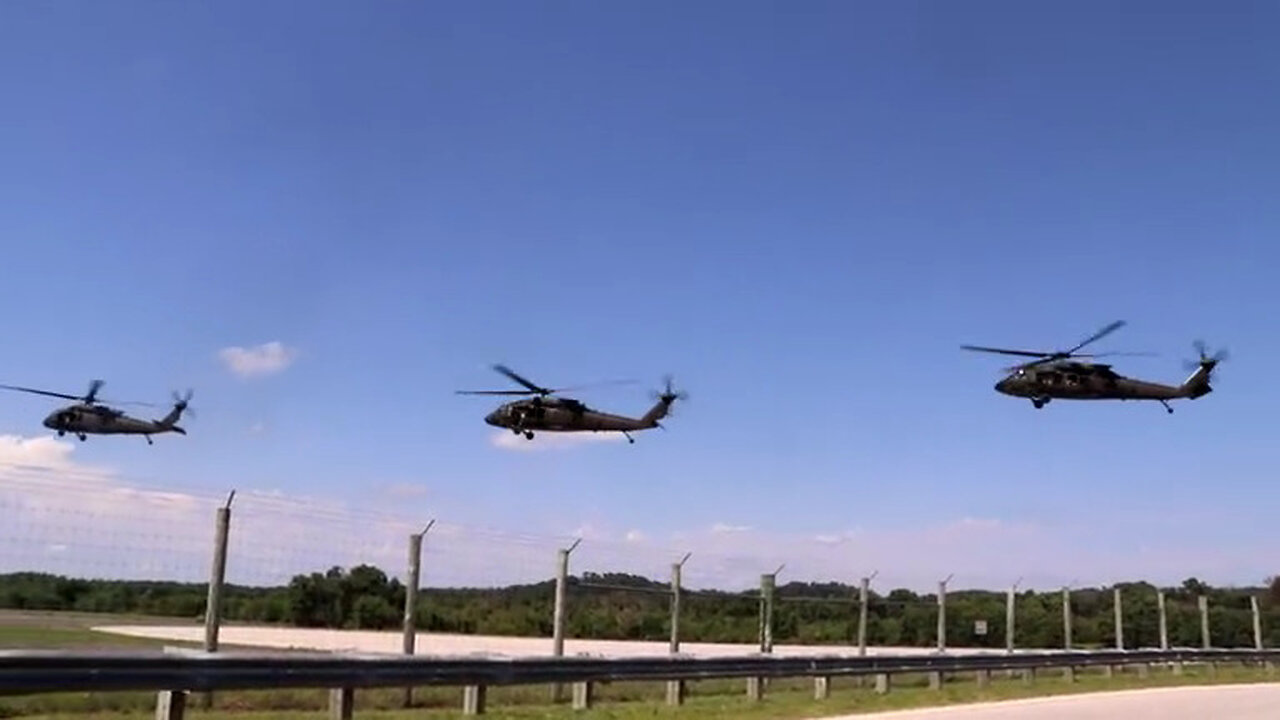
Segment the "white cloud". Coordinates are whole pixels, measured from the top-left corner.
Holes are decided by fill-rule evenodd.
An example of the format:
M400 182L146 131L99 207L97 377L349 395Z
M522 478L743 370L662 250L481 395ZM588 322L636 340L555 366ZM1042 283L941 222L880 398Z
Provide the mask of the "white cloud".
M490 438L491 445L504 450L529 452L547 450L562 450L602 443L625 442L625 437L619 433L573 432L566 433L546 432L535 432L535 436L531 441L522 435L517 435L508 430L500 430L493 433Z
M74 446L68 442L60 441L51 436L27 437L12 435L0 435L0 466L8 466L25 469L48 470L62 470L75 469L83 471L88 469L72 463L71 456Z
M249 348L234 346L221 349L218 354L226 368L240 377L245 378L274 374L282 371L291 365L297 356L297 351L284 345L278 341L273 341Z
M644 534L640 531L634 529L627 532L624 537L625 541L629 543L635 543L642 542L646 539Z
M726 524L718 522L711 527L711 533L717 534L743 533L751 530L751 527L747 526Z

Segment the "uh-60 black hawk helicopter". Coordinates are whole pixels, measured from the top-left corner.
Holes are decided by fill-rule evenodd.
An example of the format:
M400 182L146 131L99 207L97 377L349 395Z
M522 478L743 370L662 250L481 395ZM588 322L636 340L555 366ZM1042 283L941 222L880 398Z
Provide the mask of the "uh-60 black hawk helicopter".
M1199 354L1198 361L1185 363L1192 374L1178 386L1126 377L1113 371L1108 364L1076 361L1071 358L1100 357L1111 355L1140 355L1146 353L1112 353L1092 354L1075 352L1125 325L1125 321L1115 321L1067 351L1042 352L963 345L962 349L1039 358L1004 370L1010 374L995 385L995 390L1006 395L1028 398L1036 408L1041 408L1053 399L1092 400L1154 400L1160 402L1170 414L1173 410L1168 401L1176 399L1196 399L1213 391L1209 383L1213 369L1228 356L1225 350L1209 356L1204 342L1197 341L1193 344Z
M150 435L171 432L185 435L186 431L176 424L187 407L193 393L189 389L184 397L173 392L174 403L170 412L161 420L148 420L131 417L120 410L97 403L97 393L104 383L100 380L93 380L85 396L80 396L17 386L0 385L0 388L73 400L78 403L54 410L42 422L45 427L56 431L60 437L69 432L75 435L82 441L86 440L88 434L105 435L143 435L149 444L153 444ZM127 404L155 407L149 403L132 402Z
M476 395L529 395L533 398L506 403L487 415L483 420L489 425L506 428L532 441L535 431L556 432L618 432L624 435L631 444L635 441L630 432L662 427L658 422L668 415L673 401L688 397L685 393L673 391L671 377L666 377L664 391L653 393L658 402L639 418L630 417L598 411L575 399L555 395L573 388L555 390L539 386L502 365L494 365L493 369L526 388L522 390L455 391L459 394Z

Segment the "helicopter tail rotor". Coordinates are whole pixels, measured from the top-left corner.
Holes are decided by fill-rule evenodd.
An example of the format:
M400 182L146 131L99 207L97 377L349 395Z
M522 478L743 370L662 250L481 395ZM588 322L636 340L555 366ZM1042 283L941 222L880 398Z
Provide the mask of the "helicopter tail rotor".
M1183 388L1189 397L1194 399L1212 392L1211 381L1213 372L1219 363L1227 359L1229 355L1225 349L1221 349L1211 355L1209 354L1207 345L1201 340L1197 340L1193 344L1198 354L1198 359L1194 361L1185 361L1184 366L1189 370L1193 370L1192 374L1183 384Z
M1183 364L1185 369L1191 371L1202 368L1211 371L1220 363L1230 358L1229 352L1225 347L1210 355L1207 344L1202 340L1197 340L1192 343L1198 355L1197 360L1186 360Z
M184 394L180 394L176 391L171 392L171 396L173 400L173 406L169 415L160 423L172 426L177 432L183 432L173 424L184 414L194 418L197 414L193 409L189 407L189 403L193 395L193 389L188 389Z
M663 404L667 409L666 415L672 415L670 408L676 400L685 400L689 397L687 392L676 390L674 386L674 381L672 376L669 374L664 376L663 389L651 391L650 397Z

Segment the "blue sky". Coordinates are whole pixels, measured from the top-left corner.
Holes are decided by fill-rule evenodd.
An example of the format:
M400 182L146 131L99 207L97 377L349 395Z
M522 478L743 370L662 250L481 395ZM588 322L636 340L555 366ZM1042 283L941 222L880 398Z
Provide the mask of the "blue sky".
M1273 4L1113 3L660 3L184 3L0 5L0 141L6 342L0 381L76 392L98 376L110 398L164 401L171 389L196 388L190 436L75 442L74 458L171 489L253 488L314 495L528 532L674 533L737 525L762 533L920 532L968 519L1037 529L1069 564L1150 545L1174 555L1197 546L1219 549L1237 564L1189 560L1186 574L1247 583L1270 571L1277 449L1270 421L1280 404L1274 325L1280 104ZM1213 394L1166 415L1157 404L1056 403L1042 411L992 391L1003 359L961 352L962 342L1048 349L1069 345L1114 318L1131 323L1098 349L1157 351L1159 358L1121 358L1119 371L1180 382L1194 337L1232 349ZM642 384L583 393L590 404L639 414L666 371L692 396L661 433L534 453L496 447L483 418L490 400L453 396L454 389L503 385L491 363L505 362L547 386L626 376ZM219 362L219 350L275 341L297 353L280 373L241 379ZM32 437L54 403L17 394L0 397L0 433ZM1132 576L1149 574L1139 555L1127 555Z

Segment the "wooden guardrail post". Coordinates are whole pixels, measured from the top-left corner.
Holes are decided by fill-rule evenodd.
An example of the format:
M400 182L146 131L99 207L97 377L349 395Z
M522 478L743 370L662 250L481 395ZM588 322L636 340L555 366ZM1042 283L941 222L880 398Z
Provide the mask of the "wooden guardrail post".
M348 687L344 688L331 688L329 694L329 720L352 720L354 708L354 688Z
M827 676L819 676L814 678L814 696L815 700L825 700L829 698L830 686L830 678Z
M157 703L155 715L156 720L183 720L185 714L186 702L188 695L187 691L160 691L157 696Z
M480 715L485 713L487 690L486 686L480 685L464 687L463 700L463 715Z
M573 683L573 688L572 707L576 710L583 710L588 709L593 705L594 683L587 681Z

